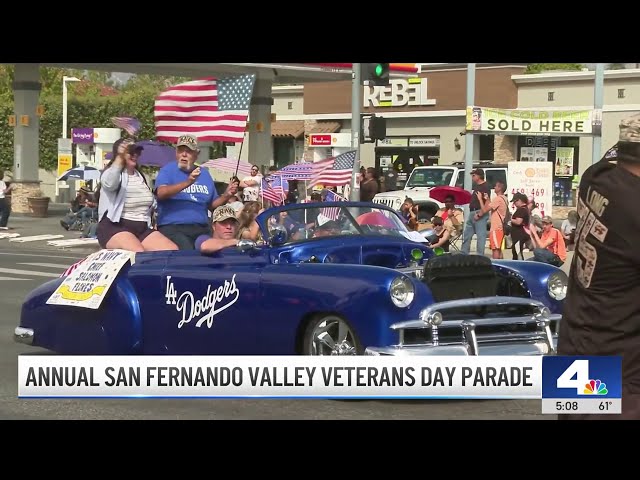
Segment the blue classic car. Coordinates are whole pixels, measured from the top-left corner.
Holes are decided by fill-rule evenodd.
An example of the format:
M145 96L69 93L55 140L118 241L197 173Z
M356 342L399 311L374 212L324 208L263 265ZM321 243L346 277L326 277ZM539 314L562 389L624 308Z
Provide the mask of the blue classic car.
M47 303L66 277L47 282L30 293L23 304L19 325L15 330L14 340L63 354L284 355L546 355L555 351L555 328L560 318L567 285L567 274L552 265L526 261L492 260L484 256L457 254L436 255L423 237L407 230L397 212L379 204L356 202L295 204L269 209L258 216L262 239L257 242L243 240L238 245L207 256L197 251L148 252L136 254L120 268L109 287L74 288L74 296L105 294L98 308ZM91 272L84 272L84 280L92 280Z

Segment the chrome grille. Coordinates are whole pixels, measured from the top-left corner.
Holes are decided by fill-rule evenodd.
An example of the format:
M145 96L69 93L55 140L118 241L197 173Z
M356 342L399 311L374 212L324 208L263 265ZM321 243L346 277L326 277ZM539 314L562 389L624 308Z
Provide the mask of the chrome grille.
M562 315L552 315L542 302L524 298L495 296L470 299L456 300L436 303L422 311L420 319L395 324L390 327L398 333L398 344L393 346L380 349L372 348L369 354L397 355L402 354L420 354L435 355L447 353L472 355L487 354L542 354L553 353L555 344L551 324L556 324ZM431 321L438 317L442 323L434 325L438 321Z
M386 206L390 208L394 208L395 199L391 198L386 198L382 197L384 198L374 198L373 201L375 203L381 204Z

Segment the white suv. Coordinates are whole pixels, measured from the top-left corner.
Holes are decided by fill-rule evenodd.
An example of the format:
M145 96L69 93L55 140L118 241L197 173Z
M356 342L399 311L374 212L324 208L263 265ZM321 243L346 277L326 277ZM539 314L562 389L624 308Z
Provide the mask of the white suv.
M419 219L429 219L433 217L439 208L443 208L444 204L429 197L429 191L435 186L456 186L464 188L465 162L459 162L450 165L428 166L416 167L410 175L403 190L392 191L380 193L374 197L373 202L383 204L398 211L407 197L413 199L414 203L419 206ZM485 178L492 190L493 196L493 187L498 180L506 183L507 175L507 165L497 165L492 162L474 163L473 168L482 168L485 172Z

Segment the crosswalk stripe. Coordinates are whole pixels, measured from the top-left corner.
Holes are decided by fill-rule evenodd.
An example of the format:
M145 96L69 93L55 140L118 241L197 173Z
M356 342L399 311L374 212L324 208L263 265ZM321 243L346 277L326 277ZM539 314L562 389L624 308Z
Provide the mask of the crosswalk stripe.
M57 278L61 275L59 274L45 272L35 271L17 269L5 268L0 268L0 273L12 274L16 274L30 276L39 276L46 277Z
M0 276L0 281L7 281L12 280L10 281L17 280L23 280L25 281L30 279L14 277L8 277Z
M66 264L44 263L43 263L18 262L17 265L25 265L50 268L59 268L64 269L66 270L70 265Z

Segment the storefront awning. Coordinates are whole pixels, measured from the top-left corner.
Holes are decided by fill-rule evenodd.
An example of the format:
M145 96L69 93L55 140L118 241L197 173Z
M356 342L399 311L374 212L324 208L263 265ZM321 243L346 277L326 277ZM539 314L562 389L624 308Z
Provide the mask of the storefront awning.
M298 139L304 135L304 120L278 120L271 123L271 131L272 137L289 137L294 139Z
M320 121L306 134L317 133L334 133L341 129L341 125L339 122L328 121L324 122Z

